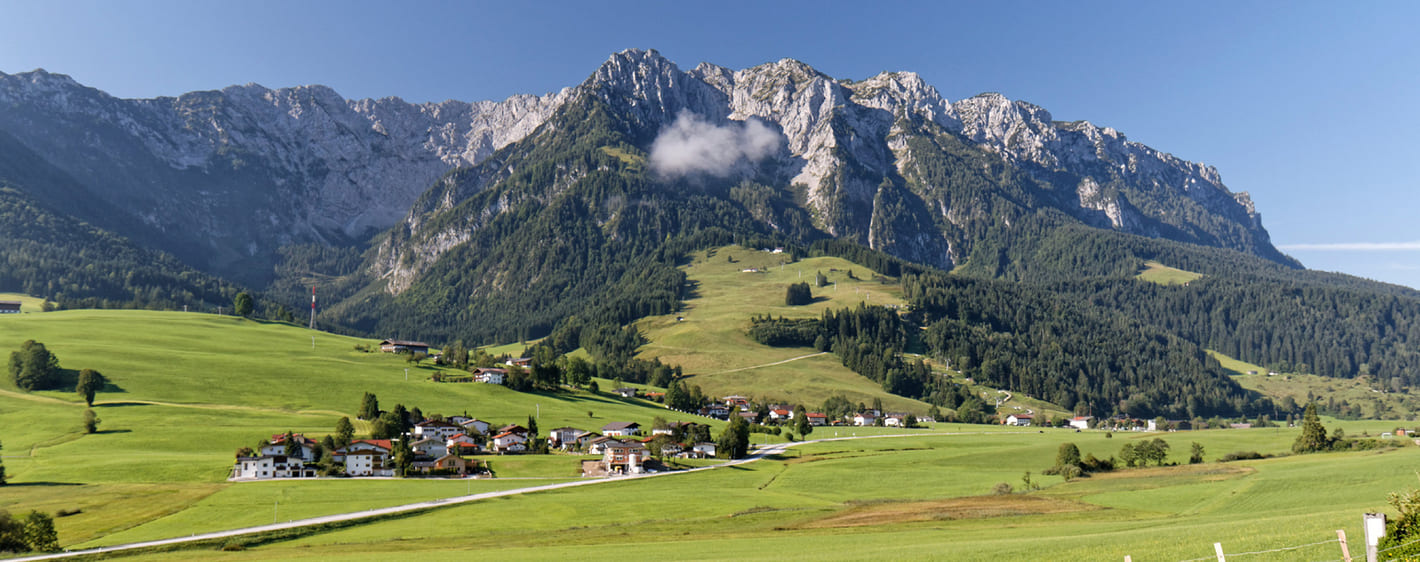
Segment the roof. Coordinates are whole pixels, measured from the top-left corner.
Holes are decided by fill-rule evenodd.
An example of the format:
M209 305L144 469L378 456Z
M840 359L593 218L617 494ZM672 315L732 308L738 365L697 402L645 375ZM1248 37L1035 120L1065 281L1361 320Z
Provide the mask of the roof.
M521 434L515 432L509 431L504 432L494 436L493 439L499 439L510 436L523 437Z
M22 305L22 302L20 301L0 300L0 305L19 307Z
M806 417L813 418L827 418L826 414L814 412L806 413Z
M635 422L611 422L602 427L602 431L614 431L632 428L633 427L639 427L639 423Z
M604 446L610 448L644 449L645 447L643 443L636 441L629 441L614 440Z
M380 345L391 345L413 347L430 347L426 343L414 341L387 339L382 341Z
M771 412L775 414L781 416L790 415L791 411L784 409L776 409Z
M1016 417L1014 418L1021 419L1033 419L1033 415L1021 414L1017 414L1012 416Z
M415 425L419 427L441 427L462 428L461 426L444 420L428 420L415 424Z
M507 370L502 368L490 367L481 367L473 369L473 373L477 374L491 372L493 373L506 374Z
M362 443L376 446L388 450L392 450L392 444L390 439L363 439L361 440L352 441L350 445L354 445Z

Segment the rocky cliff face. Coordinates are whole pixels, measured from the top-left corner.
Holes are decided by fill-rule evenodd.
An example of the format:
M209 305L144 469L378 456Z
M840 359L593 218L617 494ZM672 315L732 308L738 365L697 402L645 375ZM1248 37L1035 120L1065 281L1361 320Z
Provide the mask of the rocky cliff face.
M592 95L621 116L629 138L643 151L680 115L690 114L716 127L755 119L783 135L783 147L756 173L788 193L809 212L815 227L828 236L846 237L915 261L948 268L969 259L975 240L984 229L1009 227L1031 211L1050 207L1091 226L1242 250L1288 263L1273 247L1247 194L1231 193L1213 168L1175 158L1088 122L1058 123L1043 108L990 93L951 103L913 72L888 72L857 82L837 80L791 58L738 71L704 63L686 72L654 51L629 50L613 55L578 86L543 96L516 96L500 102L407 103L397 98L347 100L322 85L271 90L254 84L147 100L121 100L42 70L0 77L0 129L110 204L145 225L146 242L216 272L259 280L279 246L302 242L344 243L396 225L409 236L391 236L381 254L381 274L410 281L427 265L464 240L479 221L441 221L434 232L425 227L432 218L499 180L498 172L440 178L451 169L481 163L502 148L529 137L572 101ZM485 219L513 207L506 201L480 211ZM401 247L400 240L425 242Z
M518 95L502 102L408 104L396 98L348 101L322 85L273 90L252 84L167 98L125 101L79 84L68 77L40 71L0 76L0 128L88 187L91 192L136 217L166 238L194 242L167 247L191 262L233 275L268 261L276 247L295 242L337 242L366 237L397 222L434 180L453 167L471 164L529 133L566 99L566 92L539 97ZM148 240L161 248L165 240Z

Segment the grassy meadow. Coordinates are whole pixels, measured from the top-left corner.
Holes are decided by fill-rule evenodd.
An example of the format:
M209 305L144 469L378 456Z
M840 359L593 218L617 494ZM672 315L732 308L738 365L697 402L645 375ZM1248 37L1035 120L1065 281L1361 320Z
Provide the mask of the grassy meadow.
M385 491L370 495L344 481L226 484L235 449L287 430L318 437L331 432L340 416L354 416L364 392L374 392L386 410L398 403L430 413L467 414L497 423L524 423L533 414L544 431L564 425L596 430L610 421L637 421L647 426L655 415L671 419L694 419L641 401L588 393L524 394L497 385L434 383L429 378L438 368L426 363L416 367L395 356L357 351L354 346L372 341L311 331L288 325L197 313L87 310L15 315L0 318L0 350L14 350L27 338L42 342L58 357L63 370L93 368L104 374L111 384L98 394L94 408L101 421L98 434L84 435L82 427L83 400L71 391L18 392L6 375L0 384L0 451L11 484L0 489L0 509L21 513L32 509L82 511L56 520L63 545L80 544L149 522L162 523L135 536L159 537L172 530L234 527L258 512L243 502L269 507L271 489L298 496L333 492L326 501L302 501L290 514L299 517L399 504L424 496L428 482L384 482ZM487 457L499 478L570 478L578 476L578 457L557 455L537 458ZM448 489L463 492L466 483L456 482ZM479 481L471 486L493 486L512 486ZM357 420L357 432L368 428Z
M876 272L837 257L817 257L786 264L790 256L734 246L729 246L695 253L691 262L683 267L693 287L681 313L644 319L636 325L651 343L642 347L640 356L682 366L690 384L699 385L709 397L735 393L786 400L815 407L834 394L842 394L853 402L872 403L874 398L882 399L885 409L927 413L928 404L884 392L879 385L844 367L833 354L820 354L812 348L779 348L760 345L745 334L753 314L792 318L819 317L825 310L855 307L862 303L903 306L900 285L879 277ZM814 303L802 306L785 306L787 285L803 281L813 286ZM827 287L814 287L816 272L822 272L831 284Z
M1142 271L1136 275L1137 279L1161 285L1184 285L1204 276L1201 274L1171 267L1155 261L1147 261Z
M1330 378L1312 374L1289 372L1270 375L1267 368L1236 359L1214 351L1208 351L1210 355L1219 360L1223 367L1233 372L1233 379L1246 388L1257 391L1276 400L1290 397L1298 404L1307 404L1309 397L1323 403L1332 400L1339 402L1343 400L1351 404L1360 406L1365 416L1378 419L1415 420L1415 412L1420 409L1420 397L1411 392L1398 391L1372 376L1363 376L1352 379Z
M622 559L630 548L638 557L699 560L828 559L1078 560L1089 559L1182 560L1212 555L1214 541L1235 554L1327 541L1344 528L1358 557L1361 513L1384 509L1387 492L1418 485L1410 469L1420 460L1420 447L1351 453L1330 453L1227 463L1211 462L1224 453L1243 449L1284 456L1297 433L1296 429L1234 430L1132 434L1054 429L981 431L979 426L950 426L905 437L815 443L796 448L779 457L739 467L503 498L341 529L225 554L207 550L166 553L160 559L226 558L248 560L303 558L370 560L415 556L436 561L463 558L471 551L499 560ZM1205 446L1205 464L1129 469L1068 481L1038 473L1052 463L1060 443L1075 442L1086 455L1110 456L1129 440L1161 438L1170 444L1169 462L1185 463L1193 441ZM1248 556L1246 560L1339 559L1339 546L1330 543L1297 550ZM1026 471L1041 489L1021 494ZM1016 494L991 494L1001 481L1015 486Z

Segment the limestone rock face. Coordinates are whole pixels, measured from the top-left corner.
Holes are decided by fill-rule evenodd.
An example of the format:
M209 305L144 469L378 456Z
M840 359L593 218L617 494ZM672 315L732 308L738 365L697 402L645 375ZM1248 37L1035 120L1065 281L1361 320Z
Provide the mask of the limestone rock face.
M521 95L498 101L411 104L396 98L347 100L323 85L270 89L254 84L154 99L122 100L43 69L0 77L0 129L155 234L144 241L213 271L233 275L268 270L278 248L293 243L347 244L396 226L379 249L375 267L397 293L446 251L467 240L470 232L518 202L506 199L430 231L431 220L512 172L505 170L473 175L449 172L483 162L511 144L528 139L571 102L593 97L624 117L628 135L645 149L682 114L718 127L755 120L782 135L783 146L758 173L793 195L822 233L848 238L908 259L945 268L964 262L983 228L1012 228L1023 214L1050 207L1091 226L1231 248L1280 260L1247 193L1229 192L1214 168L1174 157L1087 122L1058 122L1043 108L991 92L951 103L912 72L884 72L861 81L837 80L791 58L736 71L704 62L686 72L653 50L628 50L612 55L579 85L541 96ZM576 170L564 170L551 188L571 183Z

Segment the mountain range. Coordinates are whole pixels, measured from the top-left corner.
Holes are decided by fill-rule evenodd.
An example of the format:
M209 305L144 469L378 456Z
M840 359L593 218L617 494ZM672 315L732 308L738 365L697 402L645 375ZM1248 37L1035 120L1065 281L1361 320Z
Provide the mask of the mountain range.
M1155 317L1143 321L1205 347L1251 349L1251 361L1317 364L1323 354L1341 377L1374 372L1416 378L1407 342L1420 341L1419 327L1404 318L1420 301L1415 290L1307 271L1274 247L1248 194L1227 189L1216 170L1129 140L1118 131L1085 121L1059 122L1041 107L990 92L952 102L911 72L885 72L860 81L836 79L790 58L736 71L704 62L687 71L650 49L613 54L583 82L556 93L481 102L408 103L396 98L348 100L322 85L271 90L254 84L164 98L126 101L44 70L0 76L0 192L27 215L80 224L108 237L68 241L63 249L25 232L6 232L9 262L30 264L25 275L0 281L61 300L100 299L100 305L211 304L244 286L261 292L273 317L301 305L312 282L321 286L323 323L341 331L444 341L493 342L550 335L597 351L634 350L637 336L616 331L636 318L673 311L688 292L675 267L688 251L729 243L786 245L795 251L847 254L883 265L889 274L949 272L962 279L1030 285L1032 300L1053 292L1097 307L1109 293L1111 314L1138 314L1167 298L1136 294L1132 278L1146 260L1161 259L1208 276L1173 306L1187 309L1208 298L1217 330L1196 330ZM1296 288L1321 290L1288 311L1305 320L1268 344L1240 342L1256 322L1246 309L1268 309ZM164 263L161 272L138 276L76 265L97 252L137 256L130 263ZM1290 342L1327 329L1364 350L1342 357Z

